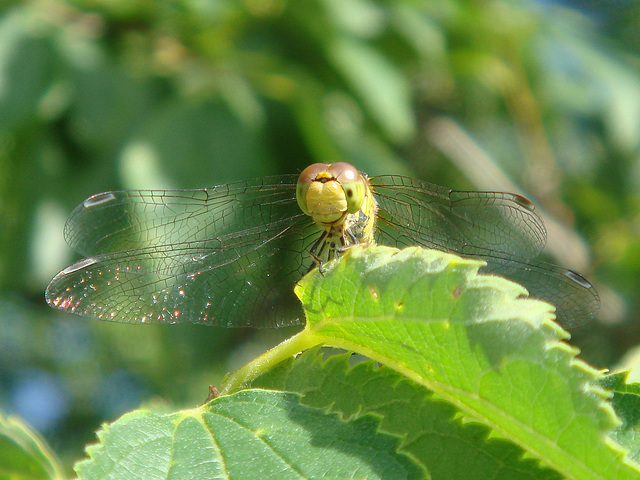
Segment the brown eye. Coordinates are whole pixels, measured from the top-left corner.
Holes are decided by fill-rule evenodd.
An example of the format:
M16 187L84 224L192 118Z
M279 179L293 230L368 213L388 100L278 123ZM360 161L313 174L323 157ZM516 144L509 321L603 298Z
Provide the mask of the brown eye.
M359 211L364 201L366 189L366 184L364 179L355 167L348 163L344 162L339 162L334 164L329 165L329 171L341 185L345 193L347 201L347 211L350 213L355 213Z
M317 178L322 172L327 172L329 168L329 164L320 163L316 163L305 168L299 176L296 188L296 197L298 204L303 212L309 215L310 213L307 204L307 200L306 200L308 188Z
M345 162L337 162L329 165L328 170L338 182L342 184L357 181L361 176L357 169L349 163Z

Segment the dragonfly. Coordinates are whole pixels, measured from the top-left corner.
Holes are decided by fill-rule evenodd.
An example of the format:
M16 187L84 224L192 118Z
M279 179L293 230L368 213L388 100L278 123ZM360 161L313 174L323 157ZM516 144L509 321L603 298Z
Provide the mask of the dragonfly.
M118 191L95 194L76 207L65 224L64 236L71 247L85 257L62 270L52 279L44 295L49 306L95 319L132 324L163 324L190 323L229 327L278 327L302 324L305 316L293 292L296 282L313 268L322 268L327 262L341 257L352 245L378 243L396 247L421 246L486 261L481 272L503 276L523 284L532 296L555 304L557 321L568 329L590 321L598 314L600 302L593 284L577 272L537 259L546 243L546 230L541 216L530 201L519 194L481 191L456 191L405 176L387 175L369 177L344 161L332 164L312 164L299 175L277 175L199 189Z

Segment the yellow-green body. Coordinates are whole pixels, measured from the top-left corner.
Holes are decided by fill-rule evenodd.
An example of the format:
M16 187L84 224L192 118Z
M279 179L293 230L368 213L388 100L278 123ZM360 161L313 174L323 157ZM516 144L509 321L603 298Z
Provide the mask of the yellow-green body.
M297 186L297 199L301 209L313 219L325 231L311 249L310 253L319 265L340 256L348 248L357 244L372 244L377 207L371 188L366 176L347 163L342 162L334 164L315 164L302 171Z

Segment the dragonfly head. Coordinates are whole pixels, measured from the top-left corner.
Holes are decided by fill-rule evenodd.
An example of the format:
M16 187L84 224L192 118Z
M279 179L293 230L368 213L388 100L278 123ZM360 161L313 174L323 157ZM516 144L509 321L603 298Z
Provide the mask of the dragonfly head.
M344 161L332 164L317 163L309 166L301 173L297 185L296 194L298 203L303 212L310 216L317 222L325 225L332 224L344 219L346 215L358 212L362 206L366 193L366 181L356 168Z

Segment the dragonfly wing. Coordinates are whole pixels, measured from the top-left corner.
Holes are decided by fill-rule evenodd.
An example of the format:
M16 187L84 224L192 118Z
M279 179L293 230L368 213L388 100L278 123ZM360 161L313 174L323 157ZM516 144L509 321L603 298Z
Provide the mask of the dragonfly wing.
M516 194L489 192L458 192L409 178L394 176L372 177L371 182L379 208L377 236L380 243L396 246L418 245L442 250L487 261L484 272L498 274L514 280L525 286L532 296L548 301L556 306L558 322L567 327L573 327L592 320L598 314L600 302L596 289L588 280L576 272L535 259L545 245L546 232L540 216L528 200Z
M381 227L386 223L396 226L392 238L385 238L383 242L402 246L415 245L417 240L423 246L466 254L472 254L476 251L491 250L522 258L533 258L541 252L546 242L546 230L539 214L527 199L517 194L492 192L454 191L418 180L400 176L380 176L369 179L380 209L379 218L382 236L386 237L385 229Z
M293 293L293 285L314 264L307 252L319 229L299 210L295 197L295 176L286 175L247 181L199 190L137 191L109 192L91 197L76 208L67 222L64 233L70 245L88 257L66 268L51 281L46 293L48 303L58 308L86 316L125 323L171 323L188 322L214 325L266 327L300 323L300 309Z
M54 307L85 316L123 323L198 323L207 325L269 327L299 324L301 310L293 292L294 283L311 267L312 259L302 254L314 239L315 228L302 213L295 218L256 227L234 234L207 240L149 247L88 257L66 268L52 280L46 291L47 302Z
M469 256L487 261L487 266L481 270L485 273L490 273L504 276L525 286L529 292L530 296L545 300L556 306L556 321L566 328L573 328L595 319L600 307L600 300L596 289L586 278L577 272L552 264L535 259L529 260L523 260L514 258L488 251L484 256L477 253Z
M86 256L91 256L146 247L205 240L218 237L258 225L262 225L284 219L299 212L295 200L296 175L280 175L222 185L204 189L188 190L162 190L116 191L97 194L84 201L72 212L65 226L65 238L72 248Z

